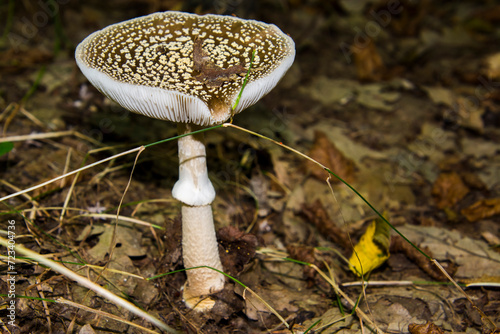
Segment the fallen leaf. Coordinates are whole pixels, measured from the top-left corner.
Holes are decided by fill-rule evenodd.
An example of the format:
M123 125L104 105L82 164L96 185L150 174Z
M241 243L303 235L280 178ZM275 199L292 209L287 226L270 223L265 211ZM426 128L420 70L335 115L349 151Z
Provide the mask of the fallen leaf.
M469 188L465 185L460 176L455 172L451 172L449 173L444 173L440 174L434 183L432 190L432 194L434 197L436 205L439 209L450 208L452 207L465 197L469 192Z
M454 266L457 266L452 270L445 267L452 277L459 280L487 276L496 276L500 271L500 254L491 249L488 244L483 241L464 236L458 231L454 229L434 227L414 226L407 224L398 228L406 237L417 245L427 254L432 258L445 263L451 260ZM422 260L428 264L429 269L434 267L429 260ZM392 246L391 247L391 253L396 253ZM401 240L401 245L408 245Z
M397 15L392 15L390 23L387 28L390 29L393 34L397 36L417 36L421 32L423 24L422 23L427 18L430 8L431 2L427 0L416 2L406 0L396 2L402 6L398 8L405 8ZM379 12L386 9L387 3L382 1L374 2L371 8L374 12Z
M93 328L92 328L90 324L87 324L83 326L78 333L81 334L94 334L96 333Z
M343 79L333 79L323 76L318 76L307 86L303 85L299 87L299 92L305 96L309 97L325 106L336 105L343 105L354 99L356 94L356 90L359 85L358 81Z
M320 234L332 241L340 247L344 249L348 249L351 247L349 241L348 235L339 227L331 220L321 202L318 198L312 205L302 204L301 211L297 214L303 217L309 222L314 224L318 230Z
M491 217L495 215L500 214L500 198L495 198L491 199L483 199L476 202L470 206L464 209L460 212L471 222L475 222L479 220Z
M115 239L114 259L118 259L123 255L135 257L140 257L145 255L146 253L145 249L141 246L142 234L135 229L132 223L124 221L119 221L116 226ZM88 250L88 254L96 261L103 261L108 254L111 242L112 242L114 226L113 224L103 224L105 228L103 233L99 237L99 241L95 246Z
M391 253L402 253L408 259L419 267L423 271L432 278L439 281L444 281L448 279L434 266L432 264L429 259L428 259L421 253L405 240L399 236L392 237L390 248ZM424 247L420 247L425 253L432 257L432 253L428 248ZM453 275L454 267L449 266L446 270Z
M420 309L425 308L425 302L420 301L418 300L411 302L405 298L395 297L388 295L378 297L377 302L370 304L370 309L374 316L374 320L381 324L386 324L385 333L400 333L404 332L403 329L416 320L409 311L413 308L416 310L420 305Z
M305 326L297 324L293 324L291 329L289 329L273 331L272 334L288 334L292 333L294 334L305 333L307 329Z
M303 323L308 328L312 327L311 333L351 333L350 331L340 330L346 328L350 328L355 320L355 317L347 317L341 312L341 308L336 305L330 308L325 312L314 318ZM318 329L324 329L325 324L329 326L327 331L320 330L316 331Z
M489 56L484 60L485 67L484 73L487 77L492 79L496 79L500 78L500 53L496 53Z
M465 128L468 128L476 131L480 133L484 131L483 115L485 111L483 107L473 103L467 98L459 96L456 102L455 109L457 112L457 124Z
M315 255L315 248L311 246L307 246L299 244L288 245L287 250L290 255L290 258L300 261L316 265L319 269L323 270L326 268L325 263L322 259L318 259ZM309 266L304 265L302 271L303 269L303 275L307 282L307 287L311 288L315 285L321 287L323 291L328 291L331 287L319 274L315 269Z
M257 199L259 206L258 213L259 217L265 217L269 214L271 210L270 199L270 183L268 179L260 172L253 173L249 182L250 187Z
M52 52L46 50L41 48L32 48L21 51L16 48L11 48L4 51L0 52L0 68L4 74L15 73L19 73L27 68L31 68L36 67L49 62L53 59L54 56Z
M422 324L418 325L413 323L408 325L408 329L411 334L444 334L445 332L440 328L433 323L431 322L427 322L426 324Z
M228 274L232 275L236 275L242 271L245 265L251 261L254 257L256 252L256 247L260 244L256 236L252 234L248 234L239 230L235 227L231 226L222 227L218 232L218 236L220 243L224 248L221 258L222 263Z
M441 87L429 86L423 88L426 92L433 103L438 104L442 104L448 107L452 107L454 105L455 97L453 92L449 89Z
M496 249L500 251L500 238L489 231L486 231L481 234L481 235L483 239L485 239L488 244L494 248L498 248Z
M497 22L500 21L500 5L492 3L488 6L485 6L474 11L471 11L470 16L466 19L469 20L478 20L485 21L493 25Z
M354 60L357 71L357 76L360 81L379 81L383 78L385 71L385 67L381 57L372 39L370 39L367 44L360 48L356 43L350 48L354 56Z
M389 112L394 110L395 106L394 104L401 96L401 92L390 91L386 91L387 87L385 85L377 83L369 84L361 85L357 90L357 94L356 103L357 103L366 108Z
M347 182L351 183L354 179L355 166L353 161L345 157L343 153L332 143L328 139L325 133L320 131L315 131L315 137L313 146L308 154L312 159L316 160L324 165ZM307 160L306 166L313 176L323 181L326 179L327 174L315 164ZM334 178L333 182L341 182Z
M253 320L257 320L264 315L271 314L271 310L262 301L266 301L272 308L278 312L296 312L300 309L295 304L295 300L300 300L304 298L303 292L294 290L277 284L266 284L266 286L258 286L252 289L261 299L258 298L244 289L239 285L235 287L235 292L243 297L245 301L245 313L247 317Z
M352 272L359 276L365 275L380 266L389 258L390 232L390 226L380 219L375 219L368 227L358 242L354 247L354 251L349 260L349 266Z

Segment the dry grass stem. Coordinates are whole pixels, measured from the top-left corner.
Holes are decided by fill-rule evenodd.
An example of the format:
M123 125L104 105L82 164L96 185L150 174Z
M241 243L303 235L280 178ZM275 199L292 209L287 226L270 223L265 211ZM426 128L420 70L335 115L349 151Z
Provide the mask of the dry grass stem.
M28 193L32 191L40 188L69 176L76 174L80 172L94 167L105 162L136 152L140 151L144 147L136 147L136 148L123 152L101 160L96 162L80 168L68 173L64 174L52 179L37 185L0 198L0 202Z
M135 224L149 227L153 227L163 229L163 228L157 225L152 224L148 222L134 218L113 214L94 213L90 213L88 214L84 214L78 215L71 217L71 221L72 220L82 217L89 217L93 218L111 220L115 220L117 219L123 221L130 222Z
M354 282L348 282L340 284L341 286L345 287L362 286L360 285L371 286L410 286L415 284L414 282L410 281L358 281Z
M21 113L22 114L36 125L44 129L49 129L50 127L48 126L40 120L30 112L26 110L23 106L20 106L19 110Z
M37 253L30 250L19 244L16 244L16 252L23 254L39 263L44 265L72 280L76 281L79 284L93 291L100 296L109 300L118 306L122 307L134 314L150 322L159 328L171 333L176 333L178 332L168 326L160 320L144 311L128 301L117 296L99 285L76 273L59 263L46 258ZM7 248L9 242L5 239L0 237L0 244Z
M20 135L0 138L0 143L3 142L11 142L28 141L33 140L48 139L61 137L73 135L75 134L75 130L66 130L68 131L63 131L43 133L36 133L24 135Z
M142 332L153 333L158 334L159 332L152 330L134 323L126 320L121 317L96 309L91 308L84 305L79 304L63 298L62 297L56 299L57 302L63 304L78 308L79 309L96 314L100 316L108 318L134 327L138 329Z
M74 136L78 138L82 139L91 143L98 146L102 145L100 142L75 130L68 130L64 131L60 131L43 133L35 133L23 135L12 136L0 138L0 143L5 142L15 142L35 140L49 139L62 137L67 136Z
M77 182L78 178L80 174L78 173L73 179L69 190L66 196L59 218L59 224L58 228L62 228L63 219L65 215L67 206L69 205L69 202L75 186ZM68 172L72 149L70 148L68 151L66 162L64 169L63 174L66 174ZM62 179L61 182L60 187L63 188L65 187L65 183L66 179Z
M245 292L247 291L249 292L257 299L279 319L289 330L290 326L282 316L268 303L261 297L256 293L254 291L247 287L246 286L243 292L243 297L246 301Z

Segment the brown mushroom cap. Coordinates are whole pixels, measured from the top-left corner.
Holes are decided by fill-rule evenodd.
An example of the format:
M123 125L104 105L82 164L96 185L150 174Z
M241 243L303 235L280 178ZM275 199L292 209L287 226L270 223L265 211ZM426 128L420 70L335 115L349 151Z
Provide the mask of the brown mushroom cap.
M207 125L219 124L230 118L232 108L242 87L246 73L250 65L252 52L256 51L247 83L234 114L254 104L274 87L294 61L295 51L293 40L274 25L230 16L210 15L201 16L193 14L171 11L148 15L109 26L88 36L77 48L75 54L78 65L90 82L105 95L129 110L155 118L179 122Z

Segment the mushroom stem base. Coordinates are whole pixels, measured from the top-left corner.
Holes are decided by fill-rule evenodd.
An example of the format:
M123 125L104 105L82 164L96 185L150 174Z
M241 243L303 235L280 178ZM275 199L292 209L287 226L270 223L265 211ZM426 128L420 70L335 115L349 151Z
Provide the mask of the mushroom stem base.
M219 272L212 269L223 270L219 255L213 219L212 209L210 205L198 206L194 206L182 205L182 237L183 257L184 265L186 269L202 266L207 266L202 268L187 270L187 281L184 287L183 297L187 306L198 311L205 311L211 309L216 301L209 298L209 295L217 292L223 289L224 285L225 276Z

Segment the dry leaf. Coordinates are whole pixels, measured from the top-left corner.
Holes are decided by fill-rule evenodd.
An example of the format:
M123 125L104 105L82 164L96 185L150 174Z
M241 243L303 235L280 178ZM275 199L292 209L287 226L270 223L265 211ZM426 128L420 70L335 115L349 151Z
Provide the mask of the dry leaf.
M474 130L480 133L484 132L484 125L483 118L485 111L483 106L476 104L466 97L458 96L456 102L455 108L457 112L457 122L460 126Z
M99 237L99 242L90 249L89 248L88 253L95 261L103 261L107 255L108 256L110 245L115 235L115 247L113 255L113 259L118 259L122 256L139 257L146 255L146 249L141 245L142 233L135 229L133 224L129 222L119 220L117 225L115 233L113 233L115 226L112 224L102 224L105 228L103 233Z
M500 238L491 232L489 231L483 231L485 232L481 233L482 238L494 249L496 248L499 252L500 251L500 247L499 249L500 243Z
M259 244L257 237L252 234L248 234L239 230L235 227L231 226L222 227L218 232L218 236L220 243L224 248L225 250L222 254L221 259L223 266L230 275L235 275L241 272L246 264L252 260L255 256L256 248Z
M305 333L307 329L305 326L298 324L293 324L291 330L290 329L286 329L282 330L273 331L272 334L288 334L292 333L294 334Z
M34 68L40 65L51 61L54 57L53 53L45 49L41 48L32 48L21 51L17 50L17 48L11 48L4 51L0 52L0 68L3 74L16 73L20 72L28 68Z
M439 281L446 281L447 279L427 258L405 240L399 236L396 236L391 239L390 252L393 253L403 253L410 261L414 263L423 271L432 278ZM428 248L424 247L420 247L425 253L432 257L432 253ZM446 270L451 274L456 270L450 265Z
M90 324L87 324L83 326L78 333L81 334L94 334L96 333L93 328L92 328Z
M299 311L296 301L304 298L304 291L295 291L292 289L282 285L271 283L266 283L265 285L261 286L252 287L252 289L261 299L258 298L244 289L238 284L235 288L235 292L243 297L246 305L244 311L247 317L253 320L258 320L267 315L271 314L271 312L267 305L264 304L263 301L267 302L275 311L280 312L286 311L292 313Z
M476 202L470 206L464 209L460 212L471 222L475 222L482 219L491 217L495 215L500 214L500 198L495 198L491 199L484 199Z
M414 324L410 324L408 327L410 333L413 334L444 334L445 332L440 328L433 323L429 322L425 323L427 324L420 324L422 325Z
M385 67L383 63L382 59L377 50L375 45L371 39L370 39L367 44L360 47L355 44L350 48L354 56L354 61L356 66L357 72L357 76L360 81L369 81L369 82L382 80L385 71Z
M311 205L303 204L301 210L298 214L304 217L308 222L313 223L321 234L325 237L331 240L341 248L344 249L350 249L351 246L347 234L330 219L327 213L320 200L318 199Z
M287 250L291 258L300 261L316 265L319 269L323 270L327 269L323 260L324 259L317 259L315 252L315 248L311 246L306 246L299 244L287 245ZM303 276L307 281L307 287L311 288L315 285L319 287L324 291L328 291L331 287L319 274L315 269L309 266L303 265Z
M353 161L345 157L341 151L332 143L328 139L325 133L319 131L315 131L315 137L313 146L308 155L313 159L316 160L324 165L347 182L352 182L354 178L355 166ZM322 181L326 180L327 175L324 170L319 169L317 165L309 161L308 161L306 166L313 176ZM334 177L333 182L339 182Z
M359 276L365 275L380 266L389 258L390 234L390 226L380 219L375 219L368 227L365 232L361 237L358 243L354 246L354 250L349 260L349 266L352 272Z
M469 189L464 183L459 175L455 172L451 172L449 173L444 173L440 174L434 183L432 191L436 204L439 209L450 208L452 207L467 195L469 191Z
M489 78L493 80L500 78L500 53L495 53L485 58L484 62L486 69L484 70L484 74Z

